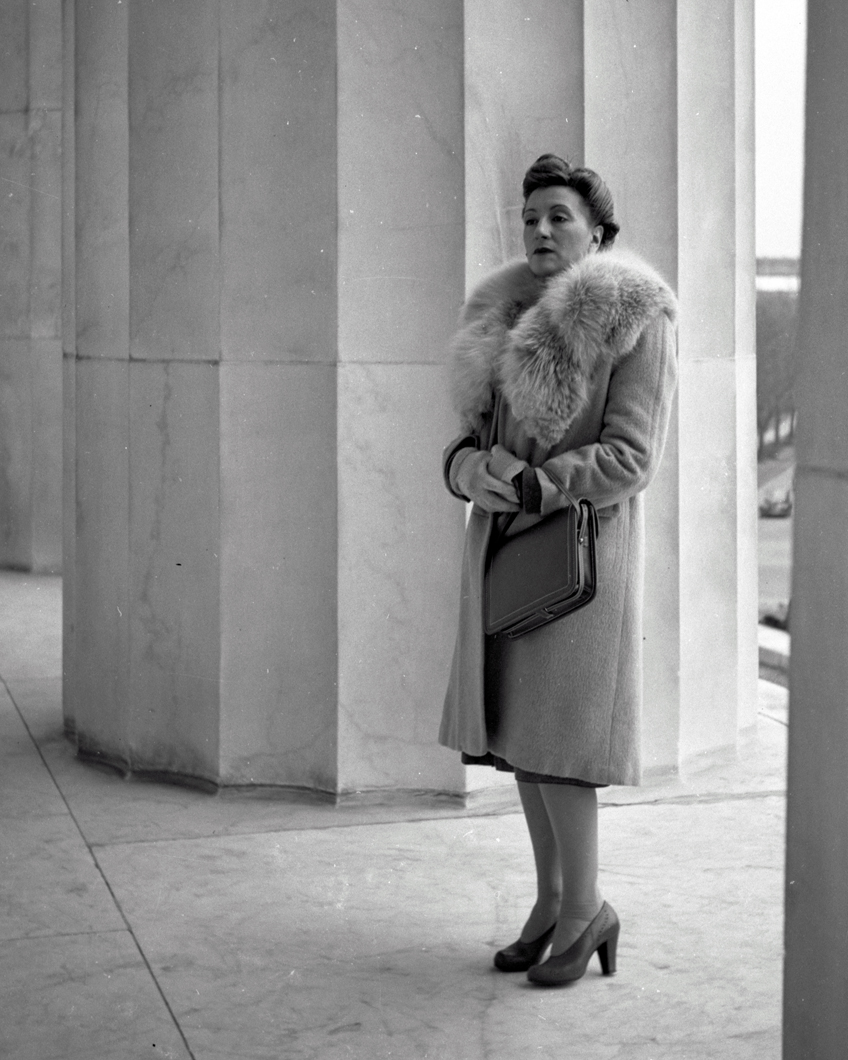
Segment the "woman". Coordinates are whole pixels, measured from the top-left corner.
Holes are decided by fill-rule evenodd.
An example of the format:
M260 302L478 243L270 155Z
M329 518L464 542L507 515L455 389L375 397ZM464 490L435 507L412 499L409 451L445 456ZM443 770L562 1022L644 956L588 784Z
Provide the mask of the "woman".
M466 531L459 626L439 742L462 753L464 763L492 765L515 773L536 862L537 898L517 942L496 954L495 966L503 971L527 970L532 982L555 985L581 977L596 950L605 974L614 972L619 921L598 890L597 786L638 784L643 547L642 492L654 475L663 450L676 381L675 298L666 283L640 259L611 249L618 230L610 192L597 173L544 154L527 170L522 187L525 259L511 262L483 280L466 303L452 348L454 402L464 434L444 451L444 474L451 493L474 504ZM493 523L503 513L521 513L517 519L545 517L568 503L559 486L595 504L599 516L597 593L590 605L515 639L484 635L482 612L484 564ZM552 956L540 964L549 943Z

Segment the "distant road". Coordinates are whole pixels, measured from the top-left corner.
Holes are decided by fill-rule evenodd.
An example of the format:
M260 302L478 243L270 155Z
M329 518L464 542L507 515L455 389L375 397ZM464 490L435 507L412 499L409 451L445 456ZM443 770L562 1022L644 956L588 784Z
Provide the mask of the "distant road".
M759 587L759 609L761 614L776 611L780 606L785 607L790 598L791 584L791 562L792 518L761 518L758 527Z
M768 518L760 517L758 529L759 581L759 614L779 611L788 604L791 592L791 572L792 518ZM791 490L794 471L794 451L788 447L775 458L758 463L758 494L760 501L769 494L782 495Z

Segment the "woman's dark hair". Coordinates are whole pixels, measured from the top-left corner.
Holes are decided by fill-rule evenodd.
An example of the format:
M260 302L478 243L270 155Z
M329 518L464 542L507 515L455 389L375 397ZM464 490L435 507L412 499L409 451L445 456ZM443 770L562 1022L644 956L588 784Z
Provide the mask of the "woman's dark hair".
M524 177L522 187L525 203L534 190L554 186L570 187L579 194L587 205L594 224L604 227L600 249L606 249L613 244L620 227L614 217L614 206L612 196L606 184L594 170L584 167L572 167L567 161L553 154L542 154L529 168Z

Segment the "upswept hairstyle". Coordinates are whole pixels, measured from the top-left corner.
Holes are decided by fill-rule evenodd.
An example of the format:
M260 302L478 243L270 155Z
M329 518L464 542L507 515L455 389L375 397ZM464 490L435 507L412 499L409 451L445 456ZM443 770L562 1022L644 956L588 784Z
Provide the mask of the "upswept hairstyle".
M570 187L579 194L587 205L594 224L602 226L603 233L599 250L612 247L620 227L614 217L614 202L608 187L595 171L586 167L572 167L568 162L556 155L548 153L540 156L526 171L522 186L524 201L537 189L555 186Z

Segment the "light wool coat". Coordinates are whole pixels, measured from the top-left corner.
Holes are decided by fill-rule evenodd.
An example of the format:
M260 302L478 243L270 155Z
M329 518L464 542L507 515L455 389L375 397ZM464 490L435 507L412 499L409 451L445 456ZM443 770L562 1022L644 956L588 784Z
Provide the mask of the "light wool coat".
M490 752L524 770L602 784L639 784L644 533L641 494L656 471L663 450L677 378L674 295L659 275L634 255L614 250L592 254L540 287L523 259L506 265L484 280L465 304L451 351L454 401L464 434L445 450L445 475L455 454L472 434L481 450L499 444L598 508L600 527L597 548L599 582L595 599L585 608L516 639L486 637L483 630L483 575L493 517L474 506L467 527L462 568L459 625L439 739L443 745L478 757Z

